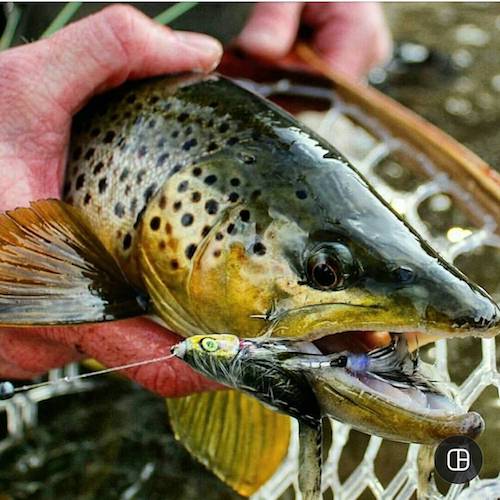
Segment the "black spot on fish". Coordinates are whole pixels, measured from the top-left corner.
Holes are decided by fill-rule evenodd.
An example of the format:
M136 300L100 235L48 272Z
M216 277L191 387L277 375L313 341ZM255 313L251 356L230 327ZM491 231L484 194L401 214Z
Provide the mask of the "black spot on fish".
M175 211L179 211L182 206L182 202L180 201L176 201L173 205L174 212Z
M240 179L236 178L232 178L230 181L231 186L232 186L236 187L240 185Z
M193 176L198 177L201 175L202 171L200 167L195 167L193 170Z
M92 128L91 134L90 132L91 137L97 137L100 133L100 129L98 128L94 128L93 130Z
M114 213L120 218L122 218L125 214L125 209L124 205L120 202L117 202L114 208Z
M160 250L165 250L166 246L165 240L164 242L163 240L159 242L158 246Z
M184 122L189 118L189 114L185 112L183 112L177 118L180 123Z
M125 250L129 249L131 245L132 239L131 235L128 233L127 233L124 238L123 241L123 250Z
M207 152L211 152L217 149L218 147L217 143L213 142L210 142L207 147Z
M95 152L95 149L93 148L89 148L86 153L84 158L87 160L90 160L93 156Z
M239 194L235 192L231 192L228 198L230 202L236 202L239 198Z
M101 179L100 179L98 183L98 189L100 194L104 193L104 192L107 188L108 184L107 183L107 178L105 177Z
M146 203L150 200L154 193L156 188L156 183L153 183L145 190L144 195L144 199Z
M199 202L201 199L201 193L197 191L195 191L194 193L193 191L191 198L192 202Z
M108 131L105 136L103 140L103 142L108 144L112 142L115 137L115 132L113 131Z
M127 196L129 195L131 190L131 187L128 183L125 187L124 193L126 197Z
M218 129L220 133L224 133L228 131L229 129L230 128L228 123L226 122L225 122L221 124Z
M75 185L75 189L78 190L82 188L84 184L85 180L85 176L84 174L80 174L77 178Z
M240 211L240 217L243 222L248 222L250 219L250 213L247 209Z
M151 119L148 123L148 127L150 128L154 128L156 124L156 121L153 119Z
M232 137L228 139L226 143L229 147L230 146L237 144L239 142L239 138L235 137Z
M179 267L178 261L176 259L172 259L170 264L172 269L177 270Z
M171 175L175 174L181 170L182 166L181 164L176 164L172 169Z
M256 242L253 246L253 253L257 255L261 256L265 255L266 251L266 249L265 245L260 242Z
M217 213L218 209L218 202L212 198L205 203L205 208L208 214L213 215Z
M146 173L147 172L143 169L139 171L136 178L137 182L137 184L140 184L143 180Z
M178 185L177 190L179 193L184 192L188 189L189 183L188 185L188 181L183 181Z
M215 237L215 239L219 241L223 239L224 235L222 233L218 232Z
M298 199L303 200L307 198L307 192L303 190L297 190L295 194Z
M253 131L251 136L254 141L259 141L261 139L261 135L260 132L256 131Z
M165 231L167 235L170 235L172 232L172 228L171 224L167 222L165 225Z
M163 195L160 197L159 204L159 208L163 210L164 209L166 208L167 200L165 195Z
M130 210L132 214L134 214L137 208L137 199L135 198L131 201L130 206Z
M201 233L202 237L204 237L208 235L211 229L211 227L209 226L204 226L204 228L203 228Z
M90 197L92 196L88 193L87 192L84 198L84 205L88 205L90 202L92 197Z
M135 109L138 111L142 110L143 106L143 104L142 103L138 103L135 105Z
M218 249L214 251L213 254L214 257L217 258L221 255L221 251L222 250Z
M208 185L213 185L217 180L217 176L216 176L212 174L210 175L208 175L204 180L204 182Z
M138 151L138 157L140 158L144 157L147 153L147 147L145 146L140 146L139 150Z
M171 137L173 138L177 138L179 134L179 131L175 130L171 133Z
M211 119L206 123L206 127L209 128L213 127L214 123L214 121L215 120Z
M261 195L261 190L256 190L251 193L251 199L254 200L260 197Z
M188 213L186 213L182 215L181 220L181 224L186 227L192 225L194 219L192 214Z
M78 160L81 156L82 152L82 148L79 146L75 148L72 155L73 160Z
M164 164L167 160L170 155L168 153L164 153L158 157L158 160L156 160L156 166L159 167L163 166Z
M153 231L157 231L159 228L161 224L161 220L160 217L156 216L152 218L150 222L150 227Z
M192 132L193 130L191 126L188 126L185 130L185 136L189 136Z
M159 101L159 97L155 95L154 95L149 98L149 104L155 104Z
M197 247L195 244L191 244L186 247L185 254L188 259L191 259L196 251Z
M127 178L129 174L129 169L125 167L120 175L119 179L122 183Z
M171 103L167 102L162 105L162 109L166 112L168 112L171 108L172 107Z
M184 143L182 146L183 150L188 151L193 147L195 147L197 144L197 140L194 138L192 138Z
M232 234L235 233L235 225L232 223L230 223L227 228L227 232L228 234Z
M163 138L159 140L157 144L157 148L162 149L164 147L166 143L165 138L164 140Z
M98 175L100 173L104 166L104 163L101 161L96 164L93 170L93 174L96 175Z

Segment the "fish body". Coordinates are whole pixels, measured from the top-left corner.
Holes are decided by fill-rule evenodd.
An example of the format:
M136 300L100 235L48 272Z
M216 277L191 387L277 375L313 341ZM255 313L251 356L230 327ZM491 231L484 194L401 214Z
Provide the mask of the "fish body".
M432 338L497 334L500 327L499 308L485 292L444 260L382 200L355 168L327 142L273 104L219 75L183 75L131 83L95 98L75 117L64 189L64 201L44 200L0 216L0 324L25 326L88 323L155 313L170 329L186 337L222 333L251 338L283 339L282 354L295 351L303 341L326 357L349 348L349 352L367 352L367 346L383 347L389 331L403 336L417 330L419 345ZM241 493L250 494L269 478L287 453L289 421L239 393L223 391L168 401L173 428L193 454ZM366 386L358 384L364 371L349 379L344 367L307 371L308 384L315 385L314 397L323 413L341 408L335 417L383 435L392 421L392 439L434 441L439 420L395 399L388 403L378 392L394 393L391 384ZM251 367L246 386L259 393L279 387L279 377L259 379ZM294 390L302 393L304 373L292 375ZM270 374L282 370L270 363ZM296 417L308 410L299 406ZM290 395L283 396L290 407Z

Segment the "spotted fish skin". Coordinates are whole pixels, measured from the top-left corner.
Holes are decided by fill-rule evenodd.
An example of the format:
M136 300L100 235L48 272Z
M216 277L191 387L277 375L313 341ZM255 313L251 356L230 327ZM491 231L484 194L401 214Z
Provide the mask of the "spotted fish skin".
M270 333L277 336L318 337L328 332L363 329L428 329L435 332L467 335L469 331L498 330L498 308L486 294L446 263L390 209L351 165L332 146L276 106L222 77L190 75L135 82L96 98L76 117L65 189L65 200L84 210L99 237L132 280L150 294L157 313L178 333L225 332L248 336ZM325 287L313 273L319 260L335 270L325 277L334 281Z

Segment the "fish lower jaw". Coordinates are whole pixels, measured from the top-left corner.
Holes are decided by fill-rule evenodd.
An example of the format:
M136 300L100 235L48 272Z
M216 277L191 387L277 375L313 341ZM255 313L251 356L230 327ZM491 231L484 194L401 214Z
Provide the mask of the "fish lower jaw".
M415 387L404 388L395 386L390 383L374 377L369 374L356 374L340 368L335 367L333 377L360 393L368 394L398 408L412 413L430 417L450 417L467 413L453 398L443 393L432 392L424 391Z

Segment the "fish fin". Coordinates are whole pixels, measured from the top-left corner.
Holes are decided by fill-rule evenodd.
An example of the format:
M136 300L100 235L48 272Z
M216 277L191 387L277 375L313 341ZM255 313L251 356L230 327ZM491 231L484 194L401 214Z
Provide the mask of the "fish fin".
M290 417L280 414L268 409L255 399L235 390L225 390L192 395L187 397L167 400L170 419L175 435L196 458L241 495L250 496L269 480L287 455L290 436Z
M317 425L313 427L303 422L299 421L299 461L300 465L298 475L298 481L303 500L318 500L322 498L321 481L322 453L322 425L320 420Z
M0 325L29 326L99 322L141 315L145 312L145 299L128 282L117 263L95 234L78 209L58 200L43 200L32 203L29 208L19 208L0 215Z

